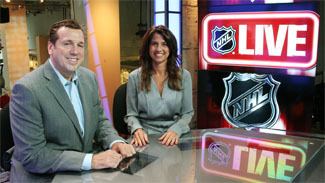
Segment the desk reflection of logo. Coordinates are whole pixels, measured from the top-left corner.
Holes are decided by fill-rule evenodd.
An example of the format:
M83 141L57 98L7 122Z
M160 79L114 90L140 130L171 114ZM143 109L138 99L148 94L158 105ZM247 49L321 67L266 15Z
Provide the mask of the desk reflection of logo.
M229 178L246 182L282 182L291 181L303 167L306 161L306 152L300 147L285 143L261 139L249 138L238 135L231 135L209 132L205 132L202 137L201 163L201 167L205 172ZM215 158L222 154L220 157L228 157L227 163L216 163L210 160L211 156L211 149L213 149L212 153ZM229 150L223 151L228 148ZM226 155L226 151L229 153Z
M227 166L230 158L230 150L228 145L221 142L215 142L217 143L212 143L209 145L208 152L209 157L208 159L212 164L216 164L220 166Z
M276 97L277 91L280 84L281 83L274 80L271 75L262 75L243 73L236 73L232 72L228 77L223 79L225 86L225 93L224 97L222 101L222 112L224 117L232 126L239 127L259 127L268 128L273 126L277 122L279 115L279 108Z
M216 27L211 31L212 33L211 46L213 50L221 54L226 54L234 50L234 49L236 45L235 37L235 33L236 31L231 26L227 28L223 26L220 29L218 26L214 26Z

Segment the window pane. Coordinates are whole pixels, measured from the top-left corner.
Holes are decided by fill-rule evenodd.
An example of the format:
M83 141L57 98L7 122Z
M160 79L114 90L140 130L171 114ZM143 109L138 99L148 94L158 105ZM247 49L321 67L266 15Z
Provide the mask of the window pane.
M178 48L178 54L180 54L181 48L180 49L181 41L183 41L179 39L181 39L181 31L180 22L181 22L180 18L180 14L169 13L169 24L168 26L171 31L172 31L175 36L177 40Z
M165 25L165 14L163 13L159 13L155 14L155 19L154 24L157 25Z
M168 0L169 10L170 11L175 11L180 12L180 0Z
M155 12L160 11L165 11L165 5L164 1L166 0L155 0Z

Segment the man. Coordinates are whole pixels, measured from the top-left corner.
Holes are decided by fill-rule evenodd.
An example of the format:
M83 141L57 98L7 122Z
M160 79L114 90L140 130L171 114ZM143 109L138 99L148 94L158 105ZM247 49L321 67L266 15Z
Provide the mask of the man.
M136 153L131 145L124 143L123 139L119 137L105 116L100 101L98 93L98 87L95 75L87 69L80 66L84 58L84 51L85 39L83 30L78 23L72 20L63 20L52 25L49 36L48 49L50 57L47 62L18 81L13 88L10 103L10 110L11 124L15 146L12 162L11 174L10 178L11 182L38 182L51 181L55 173L61 171L77 171L117 167L123 157L129 157ZM93 154L97 147L101 147L104 151Z

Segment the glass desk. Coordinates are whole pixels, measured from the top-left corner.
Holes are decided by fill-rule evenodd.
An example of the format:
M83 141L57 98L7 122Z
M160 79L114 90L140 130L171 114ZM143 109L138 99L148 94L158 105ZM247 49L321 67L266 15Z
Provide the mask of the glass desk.
M194 130L183 136L177 146L169 147L163 146L157 140L159 136L150 136L150 144L142 148L138 149L139 153L134 157L124 161L119 168L84 172L64 172L56 174L53 180L54 183L63 182L170 182L275 182L325 182L324 173L324 135L314 135L293 133L287 134L274 134L274 132L281 133L287 133L280 131L262 132L264 129L255 129L248 131L243 129L223 128L218 129Z

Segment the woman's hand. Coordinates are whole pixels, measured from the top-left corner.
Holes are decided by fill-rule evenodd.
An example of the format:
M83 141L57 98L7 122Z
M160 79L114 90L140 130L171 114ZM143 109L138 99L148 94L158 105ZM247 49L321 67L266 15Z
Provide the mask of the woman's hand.
M131 144L134 144L136 146L143 146L149 143L148 137L146 133L143 131L144 130L140 128L136 130L133 134L133 139L131 140Z
M178 144L179 140L179 138L177 134L175 133L177 132L172 131L168 131L162 135L159 139L160 140L162 144L169 146L175 145Z

